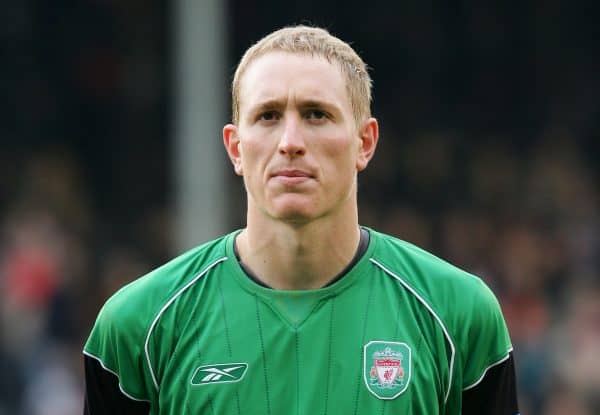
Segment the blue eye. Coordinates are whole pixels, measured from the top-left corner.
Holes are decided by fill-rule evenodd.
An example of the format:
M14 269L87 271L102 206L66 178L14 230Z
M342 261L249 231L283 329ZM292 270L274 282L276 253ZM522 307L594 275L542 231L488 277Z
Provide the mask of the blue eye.
M269 111L262 113L259 115L259 119L262 120L267 121L271 121L279 119L279 115L274 111Z
M320 120L323 119L327 118L327 114L323 111L319 110L314 109L316 110L311 110L307 112L307 118Z

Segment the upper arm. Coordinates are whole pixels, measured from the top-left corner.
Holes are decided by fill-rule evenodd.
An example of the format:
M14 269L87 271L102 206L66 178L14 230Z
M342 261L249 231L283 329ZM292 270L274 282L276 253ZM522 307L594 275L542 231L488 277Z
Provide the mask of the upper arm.
M85 386L84 415L109 414L147 415L150 411L150 402L142 400L137 400L130 396L126 395L121 389L118 376L103 366L102 362L95 357L85 354L84 353Z
M507 359L512 349L512 345L506 324L499 304L494 294L482 281L478 279L476 289L471 293L471 297L468 301L469 306L463 310L461 321L461 331L460 348L462 363L462 389L469 389L481 381L489 369Z
M488 368L481 379L475 384L468 388L463 390L462 397L462 415L468 415L484 414L495 415L515 415L519 413L516 386L515 369L513 356L511 351L507 358Z
M155 391L149 378L144 348L144 341L146 333L145 313L138 309L133 301L124 296L121 291L108 300L100 312L84 347L84 351L86 366L86 381L91 381L96 374L106 375L106 372L117 380L117 391L133 400L151 402ZM87 372L89 367L97 369L90 372L89 378Z

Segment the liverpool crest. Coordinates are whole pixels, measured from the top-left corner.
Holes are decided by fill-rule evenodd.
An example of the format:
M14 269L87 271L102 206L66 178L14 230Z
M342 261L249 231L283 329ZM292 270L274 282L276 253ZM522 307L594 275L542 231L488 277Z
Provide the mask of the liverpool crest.
M363 369L364 379L368 390L380 399L394 399L406 390L411 376L411 349L407 344L399 342L377 341L371 341L364 346L364 362Z

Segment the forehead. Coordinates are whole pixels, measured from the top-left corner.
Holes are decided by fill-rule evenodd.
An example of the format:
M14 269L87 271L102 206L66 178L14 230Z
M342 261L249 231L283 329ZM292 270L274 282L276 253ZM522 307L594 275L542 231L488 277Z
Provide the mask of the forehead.
M267 100L287 98L323 99L329 102L333 101L343 108L350 107L345 78L339 66L322 57L305 54L282 52L268 52L251 62L242 77L240 84L240 109Z

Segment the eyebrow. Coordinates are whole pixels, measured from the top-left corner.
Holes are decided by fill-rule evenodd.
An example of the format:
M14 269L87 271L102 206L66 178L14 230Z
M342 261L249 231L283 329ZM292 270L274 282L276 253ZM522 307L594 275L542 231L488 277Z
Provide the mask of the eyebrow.
M285 106L285 104L282 100L274 99L271 99L261 102L254 106L250 108L252 113L262 112L263 111L277 109Z
M326 100L310 98L311 99L304 99L298 102L297 106L302 109L309 108L322 108L328 111L338 113L342 110L335 104ZM287 100L275 99L268 99L250 108L250 113L254 114L270 110L281 109L287 105Z

